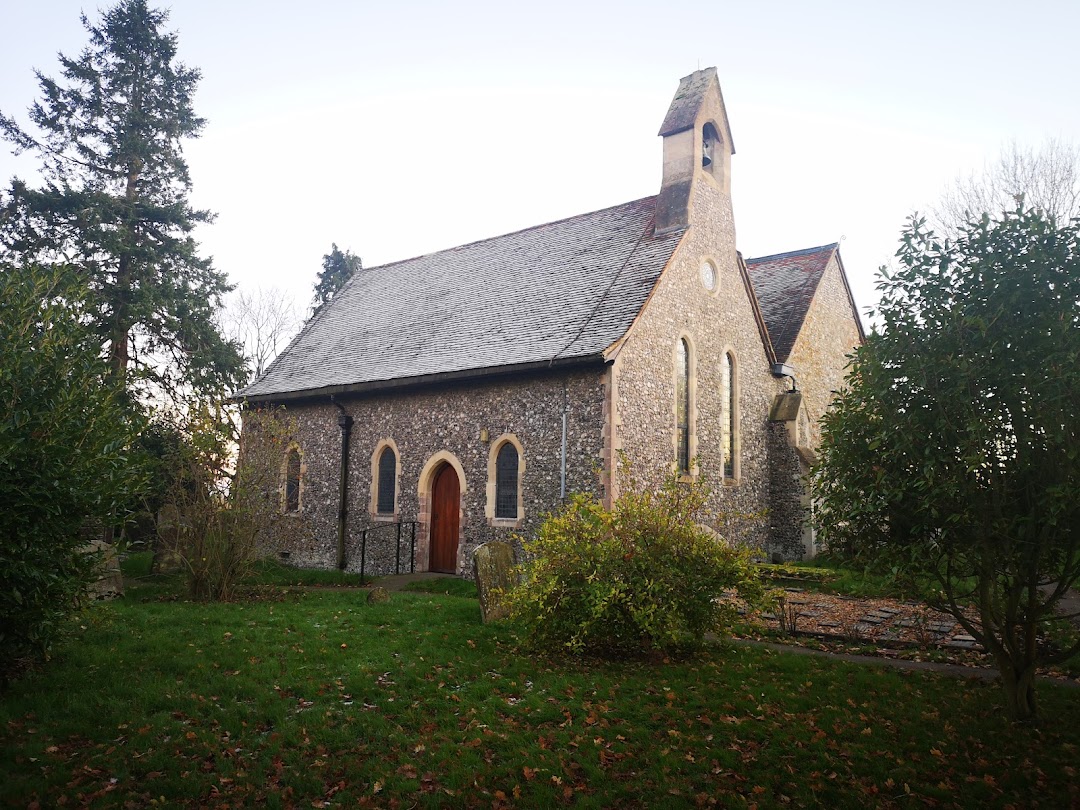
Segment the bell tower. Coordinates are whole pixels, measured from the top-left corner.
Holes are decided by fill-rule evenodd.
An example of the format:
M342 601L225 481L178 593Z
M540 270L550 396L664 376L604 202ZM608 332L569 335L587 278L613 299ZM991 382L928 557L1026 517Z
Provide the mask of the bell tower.
M663 140L663 178L656 208L656 233L662 233L688 227L693 186L697 182L713 182L725 194L730 194L730 166L734 148L727 116L715 68L709 67L682 78L659 132Z

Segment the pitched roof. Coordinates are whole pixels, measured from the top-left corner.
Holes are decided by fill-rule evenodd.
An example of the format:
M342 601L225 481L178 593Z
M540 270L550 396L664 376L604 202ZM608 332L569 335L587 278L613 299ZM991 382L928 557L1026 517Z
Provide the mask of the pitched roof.
M723 99L715 67L708 67L694 72L682 78L659 131L660 136L665 137L694 127L699 113L706 100L706 95L711 84L715 87L723 109ZM725 111L721 125L724 130L722 135L731 154L736 153Z
M659 236L653 234L654 196L625 204L380 267L361 269L318 313L258 380L236 395L256 400L364 389L389 381L407 382L436 375L488 370L484 373L582 358L596 358L625 332L640 309L681 238L681 231Z
M838 242L818 247L746 260L746 264L778 362L787 362L814 295L827 266L838 248Z

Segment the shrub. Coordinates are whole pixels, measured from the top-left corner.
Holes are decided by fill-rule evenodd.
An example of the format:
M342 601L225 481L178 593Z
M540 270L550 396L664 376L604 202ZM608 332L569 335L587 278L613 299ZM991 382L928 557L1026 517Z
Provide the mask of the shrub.
M95 575L95 558L83 552L87 542L80 530L121 520L119 510L138 483L138 471L129 463L128 452L136 430L119 390L108 382L108 370L100 358L100 342L85 326L85 292L65 270L0 264L0 481L0 669L0 680L36 656L46 653L62 632Z
M534 540L523 542L529 561L520 568L522 583L507 596L511 618L523 628L525 645L539 650L609 655L672 651L699 646L706 632L724 633L737 615L734 600L717 598L731 590L751 604L762 604L766 591L752 565L749 550L731 545L700 523L707 494L702 486L670 480L658 490L634 489L620 496L610 511L589 495L575 495L564 509L543 522Z
M270 532L275 515L271 493L277 485L276 471L279 464L280 449L290 431L295 430L295 422L278 409L250 410L244 416L248 434L234 465L232 461L238 445L234 422L212 403L205 403L192 410L174 466L175 478L168 504L169 518L160 528L163 543L176 553L187 575L189 594L197 600L230 600L253 573L260 542Z

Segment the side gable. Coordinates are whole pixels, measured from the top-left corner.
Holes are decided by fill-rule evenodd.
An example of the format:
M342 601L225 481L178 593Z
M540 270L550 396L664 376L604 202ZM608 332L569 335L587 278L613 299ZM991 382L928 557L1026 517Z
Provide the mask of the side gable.
M807 313L826 268L838 249L838 243L746 260L746 266L765 320L777 362L786 363L804 322Z
M806 251L758 260L757 272L770 294L776 294L779 283L786 279L793 287L787 308L774 306L770 331L775 327L774 340L783 341L783 356L779 360L792 366L797 384L802 393L811 423L811 445L816 446L820 439L820 420L832 401L834 394L843 384L847 369L848 356L865 338L851 294L837 246L831 245Z

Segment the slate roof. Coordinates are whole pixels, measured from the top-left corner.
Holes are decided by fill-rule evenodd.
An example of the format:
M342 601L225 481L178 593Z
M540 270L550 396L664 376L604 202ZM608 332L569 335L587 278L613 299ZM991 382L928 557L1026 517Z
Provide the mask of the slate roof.
M837 243L807 249L746 260L746 265L778 362L786 362L792 350L814 295L827 266L838 248Z
M640 200L400 262L360 270L308 324L259 379L238 394L237 398L270 399L360 390L390 381L407 382L426 377L483 370L487 373L591 357L599 360L602 352L627 331L678 244L683 232L653 235L654 196Z

